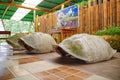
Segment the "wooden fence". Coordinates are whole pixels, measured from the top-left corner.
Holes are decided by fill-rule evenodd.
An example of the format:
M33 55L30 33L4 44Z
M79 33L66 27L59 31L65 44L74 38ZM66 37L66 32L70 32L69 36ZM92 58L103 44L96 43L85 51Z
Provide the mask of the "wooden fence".
M116 25L120 26L120 0L94 0L93 2L89 2L87 7L80 6L79 11L79 28L77 28L77 33L87 33L91 34L97 31L105 28L110 28L107 26L112 25ZM50 31L52 28L56 28L56 12L52 12L54 13L50 13L39 17L38 21L37 25L38 23L38 31L44 32L46 33L50 33Z
M52 13L50 13L46 15L40 16L38 19L38 23L35 24L38 24L38 31L46 33L50 33L50 30L54 28L56 28L56 13L54 12Z
M78 30L79 33L90 33L90 34L95 32L101 29L108 28L109 25L116 25L120 26L120 0L94 0L94 2L88 3L88 6L84 8L82 7L81 6L79 12L80 12L79 16L80 20L79 19L80 26Z

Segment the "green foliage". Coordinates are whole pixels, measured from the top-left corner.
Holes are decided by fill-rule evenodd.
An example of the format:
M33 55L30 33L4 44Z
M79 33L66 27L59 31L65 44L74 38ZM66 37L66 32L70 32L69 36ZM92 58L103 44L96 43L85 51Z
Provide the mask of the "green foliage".
M120 35L120 27L114 26L112 26L112 27L108 29L100 30L95 33L95 35Z
M13 33L26 32L34 32L33 22L24 21L20 21L10 20L4 20L5 28L7 30L11 31Z
M77 4L79 4L83 6L84 7L86 7L88 4L88 2L93 2L95 0L80 0L80 2L79 0Z
M4 19L5 30L11 31L13 35L14 33L27 32L34 32L35 31L33 26L33 22L24 21L20 21L10 20ZM5 43L5 40L0 40L0 43ZM4 36L5 35L1 36L4 37Z
M119 39L120 35L120 27L118 26L110 26L110 28L108 29L106 28L102 30L97 31L95 34L96 35L102 36L105 35L115 36L113 37L111 37L105 41L108 41L110 43L111 47L117 50L118 51L120 51L120 37Z
M120 52L120 41L118 39L120 38L113 39L115 38L110 38L110 42L109 42L111 46L112 47L118 51Z

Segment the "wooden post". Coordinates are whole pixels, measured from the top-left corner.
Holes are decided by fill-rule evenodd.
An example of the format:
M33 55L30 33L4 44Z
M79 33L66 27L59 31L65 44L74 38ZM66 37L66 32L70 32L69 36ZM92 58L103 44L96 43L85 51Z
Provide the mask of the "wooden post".
M109 27L110 23L110 1L107 1L107 17L108 15L107 20L107 24ZM107 26L107 28L108 28L108 27Z
M116 21L117 19L116 14L117 16L116 11L116 0L110 0L110 24L112 25L116 25Z
M103 18L104 16L103 21L104 22L103 25L104 27L103 28L107 27L107 15L108 17L107 12L108 14L107 9L107 0L104 0L103 6L104 14Z
M80 13L81 15L81 9L80 8L81 6L79 4L79 13L78 11L79 15L78 13L79 20L78 18L79 22L79 25L77 29L77 32L80 33L81 33L81 18Z
M120 0L117 0L117 26L120 26Z
M35 32L39 32L38 27L38 15L35 19Z

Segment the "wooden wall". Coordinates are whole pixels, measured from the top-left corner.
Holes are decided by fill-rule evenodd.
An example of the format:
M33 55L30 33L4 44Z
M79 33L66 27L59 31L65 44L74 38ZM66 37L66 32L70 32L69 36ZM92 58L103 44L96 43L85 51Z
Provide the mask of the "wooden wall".
M120 25L120 0L117 0L117 25Z
M87 33L91 34L97 31L98 30L106 28L108 28L109 25L116 25L120 26L120 0L98 0L98 4L97 5L97 0L94 0L93 4L92 2L89 2L87 7L80 6L79 11L79 28L77 29L77 33ZM54 13L50 13L39 17L38 22L39 23L41 24L38 25L38 29L40 29L37 31L48 33L50 33L50 31L52 28L56 28L56 12L52 12Z
M46 33L50 33L50 31L51 29L56 27L56 13L54 12L52 13L50 13L39 17L38 20L38 31Z

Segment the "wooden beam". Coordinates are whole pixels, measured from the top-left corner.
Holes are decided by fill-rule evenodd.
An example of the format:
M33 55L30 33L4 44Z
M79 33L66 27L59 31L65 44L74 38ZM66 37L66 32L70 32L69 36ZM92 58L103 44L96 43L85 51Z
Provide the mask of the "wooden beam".
M55 7L49 10L51 13L54 9L55 10L59 8L63 5L70 3L72 0L66 0L65 2L59 5L58 5Z
M11 3L5 2L0 2L0 4L3 4L7 6L12 6L22 8L33 10L35 10L43 12L49 12L49 10L45 10L41 8L33 8L20 5Z

